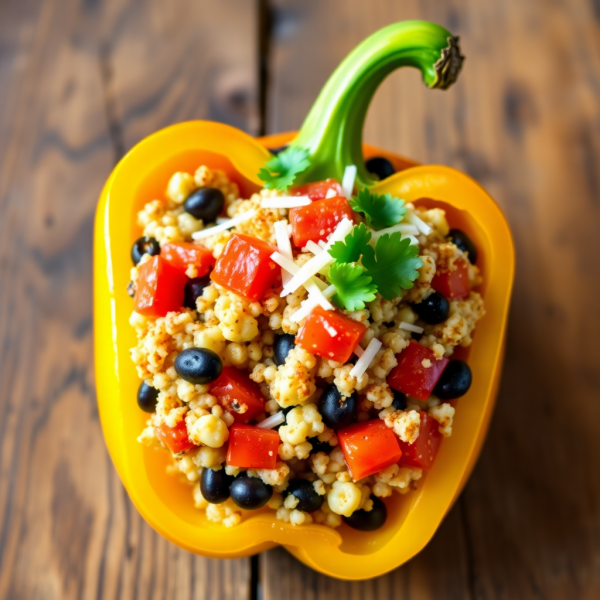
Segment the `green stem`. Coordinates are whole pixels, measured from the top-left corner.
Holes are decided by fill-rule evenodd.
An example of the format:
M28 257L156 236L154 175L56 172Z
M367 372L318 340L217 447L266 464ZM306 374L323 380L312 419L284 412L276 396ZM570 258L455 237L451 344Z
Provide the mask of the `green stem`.
M406 21L387 26L369 37L353 50L330 77L313 106L292 146L308 149L311 163L307 170L297 176L295 185L307 182L333 177L341 181L346 165L357 165L356 185L360 187L372 185L376 182L366 169L362 154L362 133L367 110L378 87L388 74L400 67L407 66L417 67L421 72L425 83L429 88L447 89L456 79L463 61L458 45L458 38L440 26L424 21Z

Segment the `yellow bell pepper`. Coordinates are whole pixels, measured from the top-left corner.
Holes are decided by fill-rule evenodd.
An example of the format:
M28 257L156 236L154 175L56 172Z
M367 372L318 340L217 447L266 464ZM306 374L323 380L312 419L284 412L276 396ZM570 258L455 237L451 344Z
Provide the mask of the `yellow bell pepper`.
M99 410L106 443L117 470L135 506L150 525L168 539L187 550L207 556L227 558L247 556L281 544L307 565L330 576L347 579L363 579L380 575L406 562L425 546L463 488L477 458L488 427L500 378L508 310L514 274L514 250L509 228L498 206L476 182L458 171L444 166L418 166L410 160L361 143L364 118L374 90L388 73L402 64L419 68L428 87L447 87L457 76L461 61L456 39L438 25L414 21L391 25L370 37L353 51L329 80L299 134L286 133L257 140L232 127L202 120L167 127L143 140L122 159L108 179L100 197L95 224L94 258L96 375ZM273 155L266 149L290 143L310 150L311 165L296 181L301 182L342 176L344 165L353 164L358 168L357 183L428 207L443 207L452 226L467 231L477 246L483 282L479 289L485 300L486 315L478 324L475 338L466 355L473 374L473 386L459 404L451 438L444 439L435 464L412 494L394 496L388 504L388 520L382 529L367 533L344 527L340 531L316 524L297 527L276 519L273 511L262 509L249 514L239 526L229 529L208 522L203 512L195 509L189 487L166 473L169 455L149 449L135 441L148 416L140 411L135 400L139 380L128 350L136 344L135 333L128 323L133 306L126 290L130 273L129 252L132 243L140 234L135 215L148 200L162 197L170 176L177 171L193 172L200 164L223 170L238 181L243 198L263 187L256 173ZM374 181L365 168L363 156L386 156L399 172L381 182Z

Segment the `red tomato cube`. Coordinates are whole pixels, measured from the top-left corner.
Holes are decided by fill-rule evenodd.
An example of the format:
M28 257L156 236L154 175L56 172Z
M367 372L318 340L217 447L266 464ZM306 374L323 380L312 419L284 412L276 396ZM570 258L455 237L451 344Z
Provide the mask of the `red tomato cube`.
M338 432L338 438L344 457L354 481L357 481L388 467L398 462L402 454L397 436L380 418L368 421L354 424Z
M252 425L234 424L229 431L228 451L226 461L229 465L246 468L267 469L275 469L277 460L280 438L277 431L257 427Z
M183 306L184 296L184 289L187 279L184 273L174 267L159 255L153 257L138 268L138 279L136 283L136 291L134 300L136 312L148 316L154 317L165 316L168 312L178 310Z
M366 331L365 325L335 311L327 311L318 305L308 316L296 337L296 344L311 353L343 364L347 362Z
M421 420L418 438L411 444L398 440L402 453L401 459L398 464L401 466L411 466L427 470L431 468L436 456L443 436L439 431L439 422L422 410L420 413Z
M289 218L292 229L292 236L295 246L299 248L304 247L308 241L318 242L327 238L335 229L338 223L345 218L352 220L352 210L348 201L345 197L339 196L315 201L307 206L293 208L289 210Z
M167 243L162 245L160 255L173 266L185 273L190 264L197 266L197 277L201 277L207 274L214 265L215 260L211 251L204 247L193 243Z
M195 447L195 444L189 439L185 419L181 419L175 427L169 427L164 423L155 429L156 435L160 442L170 450L174 454L178 454L189 450Z
M421 400L426 400L432 392L448 362L447 358L436 359L432 350L423 346L412 340L408 347L396 356L398 364L390 373L387 380L388 385L394 389Z
M325 179L327 180L304 184L290 189L290 195L295 196L309 196L313 201L326 198L328 192L333 191L335 196L342 196L343 192L341 184L336 179Z
M246 373L232 367L224 367L220 376L211 384L210 393L215 396L222 407L231 414L236 422L247 423L265 411L265 400L258 385L250 379Z
M231 237L211 274L211 279L216 283L252 301L260 300L277 279L280 273L280 268L270 257L277 248L259 239L254 237L236 233Z
M455 261L453 270L437 272L436 273L431 283L432 288L449 299L461 299L467 297L470 292L470 285L468 271L468 264L465 258L460 258Z

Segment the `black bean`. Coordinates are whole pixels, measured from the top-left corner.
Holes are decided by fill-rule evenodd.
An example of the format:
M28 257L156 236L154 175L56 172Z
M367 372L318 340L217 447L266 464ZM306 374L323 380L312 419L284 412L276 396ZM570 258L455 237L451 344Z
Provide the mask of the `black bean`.
M278 366L283 365L290 351L295 348L295 336L291 334L281 334L276 337L273 347L274 357L275 362Z
M444 370L433 391L434 395L443 400L450 400L458 398L466 394L470 387L472 382L472 375L470 367L466 362L456 359L450 361Z
M214 470L209 468L204 468L201 475L200 487L202 495L208 502L215 504L222 503L230 497L230 487L235 478L226 474L225 469Z
M222 371L222 361L218 354L209 349L203 348L191 348L183 350L176 358L174 365L177 374L183 379L194 384L207 384L217 379L220 375Z
M137 399L138 406L144 411L150 413L155 412L157 400L159 393L157 389L149 385L145 382L142 382L138 388Z
M206 223L214 221L222 211L224 204L224 196L220 189L209 187L202 187L190 194L184 202L184 210L196 218L202 220Z
M298 499L298 503L295 508L305 512L313 512L317 510L322 506L325 497L318 494L315 490L313 485L310 481L303 479L292 479L289 483L287 488L285 491L286 495L293 495Z
M437 324L443 322L448 318L450 308L448 300L443 295L438 292L434 292L420 302L412 305L412 309L416 312L420 319L429 324Z
M345 523L355 529L363 531L373 531L382 527L387 519L387 510L385 505L382 500L371 494L371 498L373 501L373 506L370 511L360 510L355 511L350 517L342 517Z
M206 276L190 279L186 282L184 290L184 306L193 310L196 310L196 299L202 295L204 288L210 284L210 276L206 274Z
M319 400L318 407L319 411L326 426L332 429L336 430L344 428L350 425L354 420L356 416L358 408L358 402L356 392L349 397L341 395L335 384L330 384L323 392Z
M448 237L458 248L467 253L469 259L472 264L476 264L478 253L477 248L473 242L464 231L457 229L450 229Z
M383 157L373 157L368 159L365 164L368 171L374 175L375 175L381 180L388 178L396 172L391 162L387 159Z
M390 388L393 394L393 398L392 407L396 410L405 410L407 406L406 395L400 391L394 390Z
M262 507L269 501L273 494L273 490L271 486L264 483L261 479L247 476L245 473L236 478L230 486L230 492L233 502L238 506L244 509L257 509Z
M153 256L160 254L160 246L157 240L151 237L141 237L134 242L131 251L131 257L134 265L138 265L143 255L146 254Z

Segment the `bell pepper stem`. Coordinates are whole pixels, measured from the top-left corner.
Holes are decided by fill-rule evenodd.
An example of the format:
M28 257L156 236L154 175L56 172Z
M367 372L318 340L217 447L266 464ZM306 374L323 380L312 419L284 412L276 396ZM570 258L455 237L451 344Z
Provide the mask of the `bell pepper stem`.
M458 39L441 26L425 21L405 21L385 27L365 40L351 52L330 77L305 120L298 135L290 145L308 150L311 165L296 177L295 185L332 177L341 182L346 166L356 164L357 170L355 185L361 187L373 185L376 181L366 169L362 154L362 139L365 117L371 101L378 87L388 74L400 67L411 66L419 69L426 85L430 88L446 89L456 80L464 58L459 52Z

